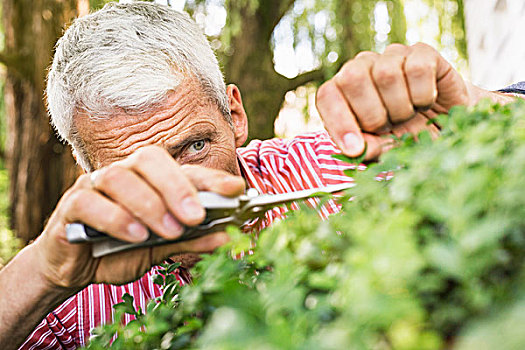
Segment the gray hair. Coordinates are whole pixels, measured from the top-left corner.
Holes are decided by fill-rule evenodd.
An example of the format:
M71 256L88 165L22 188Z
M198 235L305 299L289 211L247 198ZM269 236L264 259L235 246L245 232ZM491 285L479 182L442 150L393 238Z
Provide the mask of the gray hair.
M57 44L54 59L49 72L46 91L48 108L52 124L62 139L70 143L80 165L86 170L93 170L83 143L75 131L74 114L80 111L85 112L92 118L107 118L117 110L140 114L153 110L163 102L169 92L174 90L186 76L193 76L199 81L204 93L217 105L224 116L231 122L230 114L224 79L215 56L206 38L197 25L188 15L165 6L144 2L134 2L125 4L109 3L99 11L75 20Z

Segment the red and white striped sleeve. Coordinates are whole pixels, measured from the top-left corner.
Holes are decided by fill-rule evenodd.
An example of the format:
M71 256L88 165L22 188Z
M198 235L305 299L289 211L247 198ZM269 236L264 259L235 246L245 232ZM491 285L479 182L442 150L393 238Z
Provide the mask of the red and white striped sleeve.
M350 164L333 158L333 154L341 154L340 150L332 140L326 131L318 132L308 135L314 140L310 151L312 155L311 159L317 164L318 170L324 185L338 184L342 183L353 182L354 179L344 174L344 171L348 169L354 169L357 167L363 171L366 167L361 164Z
M67 300L56 309L46 316L21 346L19 350L45 350L64 349L69 350L75 349L79 346L77 334L77 297L73 296Z
M154 267L141 278L133 282L119 286L103 284L93 284L85 288L74 296L67 300L45 318L29 336L19 349L24 350L46 350L63 349L68 350L78 348L87 344L94 328L113 321L113 306L122 301L123 293L128 293L134 297L134 306L144 311L149 300L156 298L162 294L160 287L152 282L158 267ZM188 278L180 276L179 269L173 273L181 284L186 284ZM126 324L133 320L134 316L126 314L122 322Z

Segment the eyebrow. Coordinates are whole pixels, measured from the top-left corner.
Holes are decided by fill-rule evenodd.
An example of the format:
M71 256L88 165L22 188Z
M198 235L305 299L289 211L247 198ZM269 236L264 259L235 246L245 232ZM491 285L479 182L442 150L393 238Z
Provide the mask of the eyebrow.
M208 139L214 139L217 135L217 130L206 129L208 130L190 131L190 135L189 135L183 139L168 147L168 152L173 156L177 155L188 146L197 141Z

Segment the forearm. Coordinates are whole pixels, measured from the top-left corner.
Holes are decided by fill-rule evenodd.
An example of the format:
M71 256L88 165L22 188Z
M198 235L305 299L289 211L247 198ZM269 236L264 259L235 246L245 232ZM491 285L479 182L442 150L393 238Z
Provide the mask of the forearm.
M0 349L17 349L43 318L58 305L75 292L73 291L51 286L39 272L35 244L25 248L6 266L0 272Z

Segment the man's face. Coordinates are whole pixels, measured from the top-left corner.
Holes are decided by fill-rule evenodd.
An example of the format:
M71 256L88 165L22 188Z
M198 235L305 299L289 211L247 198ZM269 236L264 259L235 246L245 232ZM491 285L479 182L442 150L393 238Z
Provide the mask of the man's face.
M235 152L236 144L235 134L231 127L219 110L217 106L204 96L198 83L189 79L185 79L174 92L170 93L165 103L153 112L137 116L124 113L116 113L106 120L94 120L87 115L81 114L76 117L75 122L80 137L85 143L86 150L92 166L96 169L106 166L114 162L125 158L141 147L154 144L164 147L180 164L195 164L227 171L236 175L240 174Z

